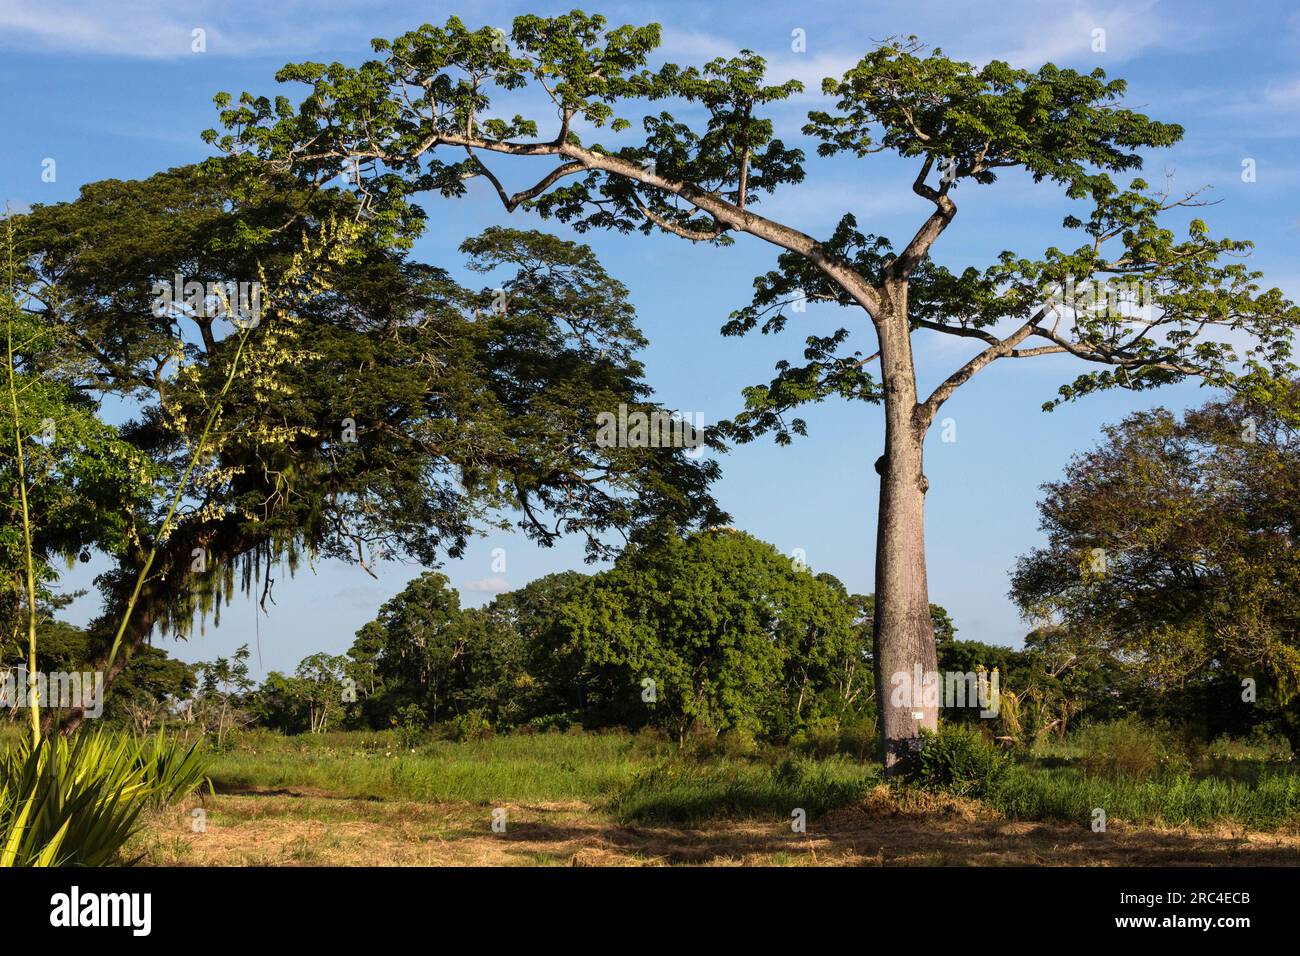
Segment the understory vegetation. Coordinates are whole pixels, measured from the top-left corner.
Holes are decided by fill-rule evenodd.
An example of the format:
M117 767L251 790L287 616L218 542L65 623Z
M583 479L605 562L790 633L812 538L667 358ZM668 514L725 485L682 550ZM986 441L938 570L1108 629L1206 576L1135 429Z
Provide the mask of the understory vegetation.
M383 801L464 802L490 807L504 803L578 801L621 822L692 824L739 819L786 819L799 808L812 820L829 810L854 805L883 782L878 761L862 759L851 739L762 744L728 735L689 739L684 749L662 732L515 732L460 741L448 732L428 731L414 739L395 731L350 731L288 737L262 730L241 731L226 750L214 754L210 773L217 792L247 794L301 791ZM974 729L951 724L928 741L916 772L897 787L924 789L973 800L1009 818L1090 825L1094 808L1105 808L1108 821L1157 826L1236 824L1261 830L1300 825L1300 778L1284 739L1222 740L1191 754L1174 737L1128 720L1082 727L1065 741L1015 755ZM1165 761L1133 758L1136 753L1165 754Z

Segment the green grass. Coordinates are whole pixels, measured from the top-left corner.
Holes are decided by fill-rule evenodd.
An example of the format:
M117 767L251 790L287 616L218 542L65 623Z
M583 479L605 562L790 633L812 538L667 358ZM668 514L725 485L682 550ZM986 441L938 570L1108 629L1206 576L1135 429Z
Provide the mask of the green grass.
M1254 768L1247 779L1183 775L1140 780L1086 775L1080 768L1016 765L985 798L986 802L1008 816L1022 819L1090 822L1094 808L1104 809L1107 819L1142 824L1203 826L1218 823L1233 823L1264 830L1300 823L1300 774L1288 767Z
M1133 717L1081 727L1066 740L1047 742L1032 756L1013 762L997 759L1001 772L989 776L976 790L984 802L1011 818L1091 823L1095 809L1104 810L1107 820L1168 826L1230 824L1265 830L1300 824L1300 771L1284 741L1264 739L1202 743L1165 728L1149 725ZM973 737L968 749L995 757L994 747ZM960 735L950 727L941 737L953 751Z
M341 733L287 738L266 734L245 735L235 748L215 755L209 773L218 792L270 791L292 788L316 788L341 797L430 801L467 801L482 804L583 801L626 821L694 823L718 818L787 817L796 806L812 816L857 801L878 778L877 768L843 757L791 756L787 750L763 748L748 756L714 756L711 747L698 754L680 753L674 745L653 736L606 733L507 735L463 742L435 741L401 751L396 736L386 733Z
M337 796L428 801L468 801L477 803L582 801L590 803L605 802L671 753L667 743L620 734L555 734L504 736L463 742L437 741L402 751L393 736L384 734L336 734L285 738L263 735L246 739L234 750L217 755L209 772L218 792L296 787L319 788Z
M760 760L738 760L722 759L707 764L691 760L669 761L638 777L615 800L612 809L619 822L665 822L693 824L723 818L789 817L795 809L803 809L810 819L829 810L859 802L871 786L879 782L878 768L838 756L819 759L798 756L776 765Z
M855 804L881 779L878 764L846 754L826 755L764 744L738 753L710 740L683 751L659 736L616 732L513 734L466 741L432 740L404 750L393 732L338 732L290 737L257 731L241 735L229 750L212 753L208 772L218 792L274 792L281 789L316 790L338 797L392 801L465 802L481 805L581 802L617 822L697 825L715 819L788 820L793 809L802 808L811 820L833 808ZM1266 830L1300 823L1300 775L1295 764L1245 750L1211 753L1193 773L1159 773L1146 779L1086 772L1083 752L1070 741L1033 758L1010 763L1004 775L983 791L982 801L1011 818L1090 824L1094 808L1103 808L1109 821L1171 826L1228 823Z

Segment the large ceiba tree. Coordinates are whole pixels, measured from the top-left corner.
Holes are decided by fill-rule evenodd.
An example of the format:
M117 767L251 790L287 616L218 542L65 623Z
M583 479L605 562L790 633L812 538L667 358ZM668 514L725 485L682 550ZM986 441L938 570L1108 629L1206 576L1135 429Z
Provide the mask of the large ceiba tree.
M36 537L42 561L98 547L116 562L98 581L105 598L104 615L90 630L102 644L99 662L110 682L157 628L182 634L240 587L273 601L273 567L325 556L363 564L404 555L429 566L462 553L471 535L514 525L543 546L577 533L592 558L616 553L618 538L726 520L708 493L717 463L693 460L687 449L604 448L588 426L600 411L622 404L658 412L635 354L644 344L625 290L584 246L540 233L494 228L464 242L469 269L488 275L491 287L477 290L457 284L444 269L413 261L370 231L339 240L340 223L355 222L357 202L347 192L305 190L245 159L176 169L139 182L107 181L86 186L76 201L37 208L14 222L25 313L50 331L41 348L19 357L25 375L57 378L131 454L131 483L67 479L59 487L86 500L86 519L72 532ZM260 313L231 316L181 298L159 308L155 283L172 284L262 280L269 291ZM113 653L114 630L130 608L118 653ZM166 515L177 485L183 490L169 524ZM329 250L303 266L303 249Z
M698 66L650 65L659 25L609 27L604 18L576 11L559 17L518 16L508 37L489 26L472 31L456 18L373 44L377 57L361 65L306 63L284 66L276 80L308 85L305 98L218 95L224 131L208 130L207 140L232 153L252 152L314 187L348 181L371 222L407 237L421 229L424 213L411 199L422 191L461 196L469 179L486 179L510 212L524 206L585 229L665 231L691 242L725 244L746 233L781 249L774 270L756 278L753 302L732 315L723 332L778 331L798 302L825 301L848 308L875 332L874 353L848 350L854 327L807 339L802 361L781 362L770 382L747 389L745 410L730 425L740 441L771 432L782 442L805 429L788 411L833 396L881 404L884 412L876 565L875 657L879 687L895 672L936 668L925 566L923 439L940 408L964 382L996 361L1062 353L1096 365L1062 388L1057 402L1110 386L1140 390L1195 375L1267 396L1270 380L1285 363L1297 309L1276 290L1262 292L1237 256L1249 243L1212 237L1203 221L1194 218L1181 236L1162 223L1165 212L1199 202L1192 196L1153 194L1140 178L1122 187L1110 175L1140 169L1140 149L1175 144L1183 130L1123 107L1124 82L1047 65L1033 72L996 61L976 67L902 39L875 47L841 77L824 80L825 106L810 113L804 130L823 157L891 152L916 164L912 190L933 208L901 247L860 228L849 210L831 235L820 238L763 214L760 199L805 179L805 154L775 137L771 106L802 90L797 81L768 84L764 59L749 51ZM951 270L930 255L958 212L955 194L992 185L1004 170L1058 185L1082 208L1063 222L1074 242L1027 257L990 245L987 264ZM970 339L978 352L925 395L918 388L912 338L918 330ZM882 708L882 739L888 767L919 742L919 730L937 726L937 707ZM518 191L506 187L500 159L522 157L545 168ZM1149 310L1115 308L1111 293L1133 290L1137 282ZM1239 356L1216 330L1252 337L1251 351ZM659 108L660 100L684 105L688 121ZM495 113L490 96L499 92L509 105Z

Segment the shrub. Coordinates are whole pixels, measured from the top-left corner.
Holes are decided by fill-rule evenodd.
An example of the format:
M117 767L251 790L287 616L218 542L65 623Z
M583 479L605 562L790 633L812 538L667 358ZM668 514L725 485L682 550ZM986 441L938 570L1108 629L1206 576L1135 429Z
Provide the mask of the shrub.
M466 713L458 716L453 721L453 737L458 741L484 739L493 735L493 728L482 709L472 709Z
M839 722L831 718L815 718L791 737L790 742L795 749L820 757L826 757L839 752L840 736Z
M951 791L960 795L980 797L988 794L1005 775L1009 765L1009 758L976 728L959 724L944 724L937 734L926 731L922 732L923 743L910 775L911 779L923 786Z
M184 741L166 737L164 730L156 735L141 741L134 757L134 768L149 795L149 801L154 807L184 799L207 782L206 774L208 762L202 750L203 738L199 738L186 748Z
M735 728L718 733L687 737L679 752L683 756L704 760L728 758L746 758L754 756L761 747L752 731L747 728ZM668 734L662 734L663 739L668 739Z
M839 752L852 756L860 760L875 759L878 754L879 743L874 719L860 719L841 727L839 734Z
M1270 734L1265 726L1255 726L1248 737L1233 738L1223 734L1209 745L1211 757L1217 760L1256 760L1274 763L1286 763L1292 759L1292 750L1287 738Z
M730 757L751 757L759 751L759 744L752 730L743 727L725 731L719 738L723 755Z
M419 705L412 703L401 708L396 715L390 718L390 722L397 735L399 744L403 750L413 749L428 736L428 727L427 718L423 710Z
M858 719L844 725L836 720L823 718L813 722L791 738L790 743L794 749L820 757L826 757L836 754L844 754L860 760L875 760L878 750L878 740L874 722L864 719Z

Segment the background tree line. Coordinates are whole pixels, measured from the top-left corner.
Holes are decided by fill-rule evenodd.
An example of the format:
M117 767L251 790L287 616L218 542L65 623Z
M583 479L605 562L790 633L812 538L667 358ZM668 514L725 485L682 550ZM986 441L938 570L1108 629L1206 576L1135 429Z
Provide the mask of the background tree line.
M458 593L440 572L423 572L360 629L346 655L311 654L289 675L273 673L258 687L248 676L246 647L230 658L190 668L149 647L134 659L108 712L115 719L196 719L219 736L238 726L260 725L290 734L349 728L420 730L438 725L459 736L522 728L657 728L680 740L692 734L738 733L775 741L829 734L873 735L878 703L871 658L873 596L850 593L833 575L813 572L768 544L727 526L686 535L657 536L630 544L605 572L548 574L479 608L461 608ZM943 607L930 608L942 672L999 672L999 717L983 720L974 708L944 710L945 721L975 724L1008 743L1028 746L1086 723L1129 717L1176 727L1195 740L1279 734L1300 750L1297 530L1300 526L1300 441L1284 419L1235 400L1215 400L1180 417L1162 409L1138 413L1107 429L1101 444L1071 461L1062 479L1045 486L1040 508L1047 543L1019 559L1010 592L1034 627L1019 649L956 638L957 629ZM85 633L59 624L44 645L49 666L70 669L86 657Z

